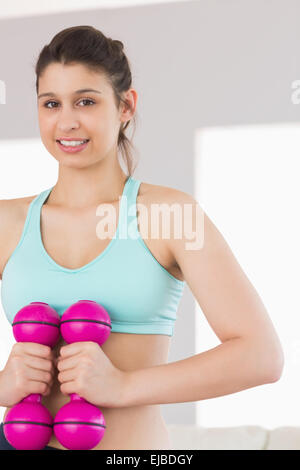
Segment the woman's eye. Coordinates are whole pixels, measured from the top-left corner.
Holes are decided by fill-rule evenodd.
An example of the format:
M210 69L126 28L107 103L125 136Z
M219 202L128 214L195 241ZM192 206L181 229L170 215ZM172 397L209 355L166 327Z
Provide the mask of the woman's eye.
M49 101L45 103L44 106L45 107L49 109L50 109L54 108L51 106L49 107L48 105L52 104L56 105L57 103L54 101ZM94 104L94 101L90 99L83 99L79 101L79 103L82 102L88 102Z
M89 102L93 104L94 104L94 101L90 99L83 99L81 100L79 101L81 102L85 102L83 101L88 102Z
M57 104L53 101L48 101L50 102L47 102L44 104L45 105L43 106L47 108L52 109L52 107L49 108L48 105L53 103Z

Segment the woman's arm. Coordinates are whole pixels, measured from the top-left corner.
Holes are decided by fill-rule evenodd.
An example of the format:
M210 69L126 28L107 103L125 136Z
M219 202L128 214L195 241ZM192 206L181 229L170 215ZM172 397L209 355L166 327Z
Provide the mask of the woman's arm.
M127 385L124 394L125 406L129 406L172 403L203 400L237 392L245 389L279 380L283 369L284 357L280 341L261 299L241 268L225 240L215 226L192 196L172 189L164 203L179 203L183 210L185 204L192 204L192 220L186 211L183 218L182 237L176 239L172 228L169 243L170 249L200 307L211 327L221 342L217 347L188 358L167 364L131 371L127 375ZM192 249L186 249L192 241L187 232L190 221L197 237L197 241Z

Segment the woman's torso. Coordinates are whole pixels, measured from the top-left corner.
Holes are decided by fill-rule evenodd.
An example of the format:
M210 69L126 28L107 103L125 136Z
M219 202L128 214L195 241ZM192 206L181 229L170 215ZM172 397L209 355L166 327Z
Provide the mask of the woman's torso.
M102 240L95 236L95 208L84 212L64 210L46 204L42 207L41 216L41 232L44 247L53 260L60 265L71 269L75 269L88 263L101 253L110 242L109 238ZM103 438L95 450L122 449L165 449L170 448L169 436L163 419L159 405L120 408L101 408L107 427ZM103 351L116 366L122 370L128 371L167 363L170 343L170 337L165 335L145 334L111 333L108 339L102 346ZM144 220L137 213L139 233L149 233L148 238L144 242L158 262L171 274L178 279L183 280L183 276L169 248L168 240L160 238L154 239L150 238L151 228L150 218L148 222L148 232L145 231ZM20 210L19 222L15 231L9 234L9 241L0 255L0 273L2 273L6 263L18 242L21 235L29 205L36 196L33 196L14 200ZM137 204L143 204L148 207L152 202L157 203L161 200L162 194L167 188L141 182L137 197ZM56 377L50 395L42 399L54 418L61 406L68 402L69 398L61 393ZM63 448L53 435L48 445L59 448ZM61 339L54 349L57 356L60 346L65 343ZM118 215L119 207L119 200L113 203ZM56 233L60 234L59 240Z

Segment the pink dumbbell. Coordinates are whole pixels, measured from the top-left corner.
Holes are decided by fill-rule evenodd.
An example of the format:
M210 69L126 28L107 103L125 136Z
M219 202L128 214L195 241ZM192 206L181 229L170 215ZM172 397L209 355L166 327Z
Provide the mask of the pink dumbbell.
M4 434L9 443L18 450L39 450L45 447L51 439L53 419L49 411L41 402L41 394L31 394L23 399L21 402L11 408L7 414L4 423ZM12 326L14 336L17 342L32 342L54 347L58 340L60 335L59 324L60 326L60 318L57 312L45 302L32 302L24 307L15 315Z
M66 448L72 450L89 450L95 447L102 439L106 428L104 416L99 408L74 393L70 395L71 401L62 407L56 415L53 424L54 433L58 441ZM68 308L62 316L60 326L62 336L66 343L70 343L84 341L92 341L98 343L100 347L109 337L111 330L111 323L109 315L103 306L96 302L89 300L80 300Z

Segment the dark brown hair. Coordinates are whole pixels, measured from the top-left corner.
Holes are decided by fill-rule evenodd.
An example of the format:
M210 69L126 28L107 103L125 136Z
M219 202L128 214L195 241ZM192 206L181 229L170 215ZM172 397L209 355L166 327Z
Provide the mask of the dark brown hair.
M39 78L42 74L47 66L52 63L60 63L65 64L80 63L88 67L90 70L103 73L113 89L116 106L118 110L121 102L128 106L130 105L120 96L132 86L132 77L128 60L123 50L124 46L122 42L105 36L102 32L91 26L75 26L64 29L54 36L49 44L44 46L39 55L35 66L36 78L36 91L38 94L39 84ZM137 165L134 166L134 157L131 149L136 150L131 141L127 137L124 132L131 121L131 120L121 124L118 139L118 147L127 166L128 174L131 176L135 170ZM133 117L134 133L136 129L136 112Z

